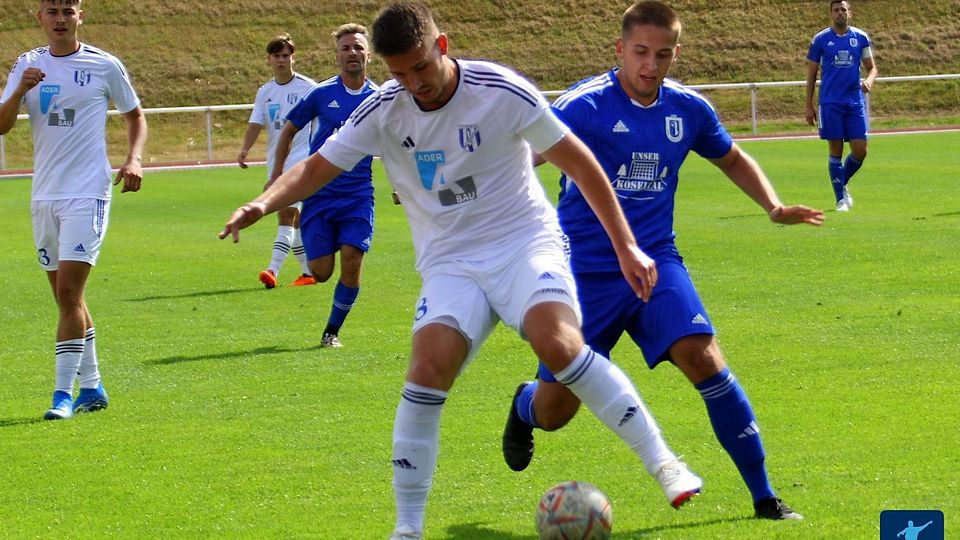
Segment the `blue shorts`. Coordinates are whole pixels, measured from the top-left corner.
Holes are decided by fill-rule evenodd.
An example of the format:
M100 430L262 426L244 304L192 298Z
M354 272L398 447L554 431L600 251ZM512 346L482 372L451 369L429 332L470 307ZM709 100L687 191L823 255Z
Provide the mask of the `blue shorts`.
M374 210L373 199L336 198L329 200L318 201L311 199L305 200L301 214L301 236L308 261L312 260L337 252L342 245L350 245L365 252L369 250L373 237Z
M677 341L686 336L702 334L715 335L714 328L684 265L676 258L657 260L658 281L648 303L643 303L634 293L620 272L585 273L574 274L583 318L583 332L585 341L595 351L610 359L610 353L625 331L640 348L649 368L654 368L658 363L669 359L669 349ZM539 379L549 382L557 381L541 362L538 374Z
M820 138L824 140L840 140L867 139L866 117L863 103L856 104L842 103L820 103L819 108L819 130Z

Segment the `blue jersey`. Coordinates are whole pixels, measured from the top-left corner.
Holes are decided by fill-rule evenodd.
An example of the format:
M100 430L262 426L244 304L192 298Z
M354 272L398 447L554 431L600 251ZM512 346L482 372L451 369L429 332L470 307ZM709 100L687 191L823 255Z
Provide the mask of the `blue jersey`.
M554 102L553 107L556 113L593 152L610 180L640 248L653 257L666 252L675 253L673 222L674 199L678 181L678 171L690 150L710 159L724 157L732 147L732 140L711 106L702 96L672 81L665 81L654 104L646 108L633 102L621 88L614 69L577 85ZM570 240L572 268L574 272L620 271L618 260L604 229L573 181L563 175L561 179L561 193L558 208L561 226Z
M340 76L335 76L318 84L304 96L302 100L289 112L286 118L300 130L309 125L312 120L317 119L318 125L310 144L310 154L316 152L325 141L342 126L353 112L367 97L378 89L377 85L368 80L359 91L355 92L347 89L342 82ZM362 160L350 171L346 171L309 198L304 202L315 202L333 196L365 197L373 198L373 191L371 166L372 158L368 156Z
M836 34L830 26L814 36L811 42L807 56L808 60L819 63L821 71L821 80L819 94L819 103L863 104L863 96L860 85L860 68L863 59L871 56L869 36L860 29L850 26L845 34L841 36Z

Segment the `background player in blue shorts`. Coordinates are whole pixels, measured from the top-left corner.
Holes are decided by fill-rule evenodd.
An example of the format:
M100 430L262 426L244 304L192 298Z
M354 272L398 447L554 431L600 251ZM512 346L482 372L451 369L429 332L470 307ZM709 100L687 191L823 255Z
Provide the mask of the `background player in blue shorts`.
M766 211L773 222L784 224L822 224L823 212L802 206L784 206L756 162L734 143L705 98L665 78L679 51L680 20L668 6L658 1L643 1L625 11L615 51L623 66L581 82L555 101L552 109L592 150L606 172L642 250L655 260L659 279L648 302L639 300L620 274L615 253L573 179L561 176L562 191L558 208L562 228L569 239L571 263L583 312L583 333L589 346L607 356L625 331L641 349L650 368L665 360L672 361L700 392L717 437L735 463L752 494L757 517L773 519L801 519L777 498L767 479L764 453L756 420L747 397L725 362L714 335L714 329L678 252L672 225L679 170L690 149L711 161ZM533 455L533 426L552 431L565 425L580 407L576 397L540 366L539 381L521 384L513 401L504 434L503 449L507 464L516 471L525 469Z
M846 186L853 175L859 170L867 153L867 127L863 92L870 92L878 73L869 37L865 32L848 24L852 14L849 2L840 0L831 0L830 7L833 24L813 37L807 56L808 68L806 87L806 122L814 126L819 116L819 137L828 141L829 156L828 169L838 212L847 212L854 204ZM813 98L818 69L822 72L819 95L819 113L813 108ZM845 161L842 160L844 140L849 140L850 152ZM861 81L860 75L861 63L867 70L867 76Z
M342 347L338 334L359 293L362 259L372 240L374 217L374 200L371 166L372 158L368 156L353 169L344 173L305 200L301 213L301 234L311 273L318 282L325 282L332 276L336 252L340 252L340 276L334 291L331 312L321 338L321 347ZM329 136L336 132L364 99L379 87L366 78L366 67L370 57L366 27L348 22L332 33L337 46L336 59L341 73L318 84L287 114L287 122L280 133L274 167L271 173L271 183L283 173L282 164L297 133L316 119L317 129L310 143L310 154L316 152Z

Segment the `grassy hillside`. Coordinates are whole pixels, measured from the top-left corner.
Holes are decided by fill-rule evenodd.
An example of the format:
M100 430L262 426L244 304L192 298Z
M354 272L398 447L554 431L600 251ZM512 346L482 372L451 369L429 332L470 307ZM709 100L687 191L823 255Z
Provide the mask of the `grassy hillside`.
M117 54L126 64L147 108L251 102L258 87L268 78L263 46L270 37L285 30L298 42L297 70L320 80L334 73L331 30L345 21L369 24L384 2L364 0L347 3L282 0L220 4L190 0L144 3L127 0L87 1L82 39ZM584 76L607 69L615 63L613 47L625 1L591 0L522 1L478 0L471 2L434 3L441 28L450 35L455 56L496 60L513 66L546 90L561 89ZM671 2L684 21L683 51L672 75L688 84L804 79L805 55L810 36L830 23L825 0L678 0ZM956 0L859 0L854 3L854 23L872 34L882 76L960 72L960 3ZM873 94L873 119L891 122L910 116L910 126L928 122L960 124L960 82L881 84ZM0 3L0 85L6 85L7 68L21 52L41 44L43 37L35 21L36 0L11 0ZM202 116L151 118L151 149L159 160L207 158ZM761 90L758 109L767 131L799 128L803 119L803 88ZM233 157L247 116L242 112L217 115L213 146L218 159ZM749 117L749 94L743 90L708 93L732 129L743 129ZM9 161L29 160L29 139L16 132L7 141ZM372 62L371 76L380 82L387 76L381 61Z
M334 3L293 0L215 4L190 0L144 3L123 0L89 1L84 5L88 23L82 31L83 39L113 52L126 61L148 106L184 106L202 103L248 102L266 74L262 48L268 38L280 31L290 31L299 44L299 68L309 76L324 77L334 72L330 31L344 21L370 22L383 2ZM515 66L545 89L560 89L590 73L604 70L614 63L612 43L616 36L618 19L627 2L603 0L507 1L481 0L472 2L444 3L436 8L441 27L451 35L454 55L494 59ZM803 79L803 56L811 35L829 23L825 1L745 0L678 0L671 3L685 20L684 51L674 75L689 83ZM903 1L899 0L861 1L854 3L854 23L872 33L882 74L897 75L960 72L960 3L955 0ZM9 66L19 53L40 43L42 36L33 17L36 0L11 0L0 5L0 63ZM374 76L382 80L385 74L381 64L375 61ZM5 85L5 67L0 82Z

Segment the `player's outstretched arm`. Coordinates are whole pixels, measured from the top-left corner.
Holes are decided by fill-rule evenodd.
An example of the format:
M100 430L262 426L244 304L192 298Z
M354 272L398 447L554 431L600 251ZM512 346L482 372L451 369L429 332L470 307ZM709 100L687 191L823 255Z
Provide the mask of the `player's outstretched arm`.
M140 190L142 179L142 157L147 138L148 129L145 114L140 106L122 115L126 123L128 143L128 152L125 163L121 165L114 180L114 186L122 182L121 193L128 192L136 192Z
M284 173L266 190L257 198L234 211L224 228L218 235L221 240L231 235L234 242L239 242L239 231L255 223L265 215L287 207L296 202L305 199L342 173L344 171L332 164L319 153L315 153Z
M636 294L646 303L657 280L656 266L653 260L640 250L604 171L586 145L572 133L568 133L548 150L541 152L541 156L562 170L569 178L573 179L603 226L608 235L617 254L624 275Z
M792 224L805 223L817 226L823 224L824 214L821 210L813 209L802 205L784 206L780 200L771 184L755 160L743 151L734 143L729 152L724 157L709 160L720 169L745 193L765 210L772 221L782 224Z

